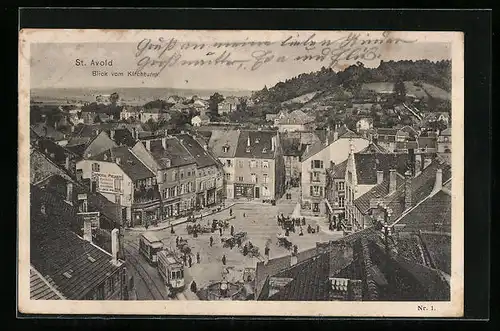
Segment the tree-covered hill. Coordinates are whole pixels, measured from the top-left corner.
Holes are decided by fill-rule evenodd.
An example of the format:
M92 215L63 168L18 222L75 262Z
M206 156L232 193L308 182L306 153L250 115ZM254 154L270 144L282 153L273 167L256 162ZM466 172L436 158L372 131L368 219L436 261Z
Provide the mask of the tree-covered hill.
M336 72L329 68L324 67L319 71L308 73L304 73L280 83L270 88L265 87L261 90L253 93L252 98L261 102L282 102L316 91L335 90L340 87L344 90L353 93L354 95L358 94L363 84L381 82L414 81L421 83L428 83L449 92L451 91L451 61L445 60L434 62L427 60L423 60L413 61L406 60L402 61L381 61L377 68L366 68L363 64L359 62L346 68L345 70Z

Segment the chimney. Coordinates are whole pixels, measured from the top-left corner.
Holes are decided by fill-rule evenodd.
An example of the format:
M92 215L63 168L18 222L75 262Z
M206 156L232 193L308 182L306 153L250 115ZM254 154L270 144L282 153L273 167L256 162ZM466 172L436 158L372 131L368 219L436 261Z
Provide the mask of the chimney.
M112 129L111 131L110 129L110 137L113 141L114 140L115 132L116 131Z
M166 135L166 129L165 132L165 138L164 136L161 140L163 149L166 150L167 150Z
M330 162L330 169L333 169L335 165L335 162L331 161Z
M271 139L271 151L274 151L276 147L275 144L276 146L276 136L273 136Z
M134 139L138 139L138 135L137 128L134 127L133 129L133 133L132 134Z
M116 164L120 165L121 161L121 158L117 157L115 159Z
M291 257L290 262L290 266L296 265L297 263L297 256L292 254Z
M151 142L150 140L146 140L145 142L145 146L148 151L151 151Z
M119 241L119 230L115 228L115 229L112 230L111 234L112 244L111 242L112 256L112 262L114 265L118 265L118 261Z
M378 170L377 173L377 184L381 184L382 183L384 178L384 174L382 170Z
M410 171L408 170L405 174L405 188L404 203L405 205L404 210L408 210L412 205L411 186L411 180L412 176Z
M250 138L250 134L247 139L247 147L250 147L251 139Z
M69 156L66 156L65 159L65 168L68 170L70 170L70 160Z
M416 172L416 168L415 167L416 161L415 152L413 148L412 148L408 149L409 164L410 166L411 175L414 176Z
M396 179L396 170L394 169L390 169L389 174L389 194L391 194L395 192L397 188Z
M436 172L435 182L433 190L433 193L436 193L442 189L442 169L438 168Z
M92 227L91 220L87 219L84 219L84 223L83 236L84 240L91 242L92 242Z
M66 185L66 201L72 204L73 200L73 184L71 182L67 182Z
M168 130L166 129L164 129L164 136L167 137L168 135Z

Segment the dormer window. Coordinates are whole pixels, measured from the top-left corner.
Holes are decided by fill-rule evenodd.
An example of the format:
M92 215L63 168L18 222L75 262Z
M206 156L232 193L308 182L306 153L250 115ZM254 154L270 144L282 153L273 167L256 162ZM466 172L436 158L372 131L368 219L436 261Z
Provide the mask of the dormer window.
M259 143L260 142L260 138L256 138L255 143Z
M246 147L246 152L249 153L250 151L250 147Z
M229 146L223 146L223 151L224 153L228 153L229 149Z
M263 153L267 153L267 151L268 151L266 147L264 147L262 151Z

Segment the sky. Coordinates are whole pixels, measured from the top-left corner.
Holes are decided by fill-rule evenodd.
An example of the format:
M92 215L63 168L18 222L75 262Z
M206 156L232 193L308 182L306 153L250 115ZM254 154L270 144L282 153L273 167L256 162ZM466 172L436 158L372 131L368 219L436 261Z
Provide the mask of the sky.
M30 76L31 88L47 88L106 87L110 88L141 87L228 90L261 90L265 85L269 87L305 72L313 72L331 64L327 55L324 61L292 61L295 57L303 55L319 55L325 47L319 45L320 41L325 39L325 32L305 32L275 35L265 33L258 36L236 38L224 36L219 38L217 32L201 35L180 35L161 36L167 41L174 37L177 41L173 49L160 54L163 49L157 50L144 48L143 52L137 56L138 50L145 46L159 45L157 36L136 37L131 40L110 40L95 42L91 41L66 43L43 42L30 44ZM373 60L362 61L366 67L377 67L381 60L414 60L427 59L433 61L451 59L451 44L429 38L421 38L420 34L418 38L411 38L412 43L393 43L387 46L368 46L377 48L376 54L380 56ZM199 67L178 65L183 60L214 59L223 53L224 49L210 48L181 50L181 45L188 46L182 41L210 44L214 42L227 40L251 41L274 41L270 46L247 46L227 49L226 55L231 52L230 59L251 60L238 69L238 65L228 66L222 64ZM175 66L164 68L157 77L128 77L127 72L136 70L140 61L148 64L144 67L143 72L156 72L160 70L155 60L163 60L175 54L181 57ZM257 55L269 51L274 57L254 71L248 69L255 63ZM310 41L316 41L313 50L307 50L306 45L310 48L311 44L302 44L295 47L279 44L290 36L292 41L305 41L314 34ZM112 66L104 67L91 67L89 63L93 60L112 60ZM341 59L333 69L339 70L358 61L356 59ZM92 71L108 71L108 76L93 76ZM124 77L111 76L112 72L124 72ZM331 34L331 40L347 34ZM283 62L276 61L282 55L288 59ZM86 65L77 66L77 60L83 61ZM359 43L352 47L367 48ZM150 39L149 43L140 41Z

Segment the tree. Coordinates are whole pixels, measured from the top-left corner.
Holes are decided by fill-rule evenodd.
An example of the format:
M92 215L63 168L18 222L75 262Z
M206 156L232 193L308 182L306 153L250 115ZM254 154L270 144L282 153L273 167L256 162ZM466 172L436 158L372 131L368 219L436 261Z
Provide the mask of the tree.
M110 95L109 99L112 104L116 104L118 102L119 98L119 96L117 92L115 92Z
M218 104L224 100L224 97L220 94L217 92L216 91L209 99L209 108L212 113L217 113L218 111Z
M394 90L396 96L396 100L400 102L404 102L406 97L406 88L403 81L401 80L399 80L395 83Z

